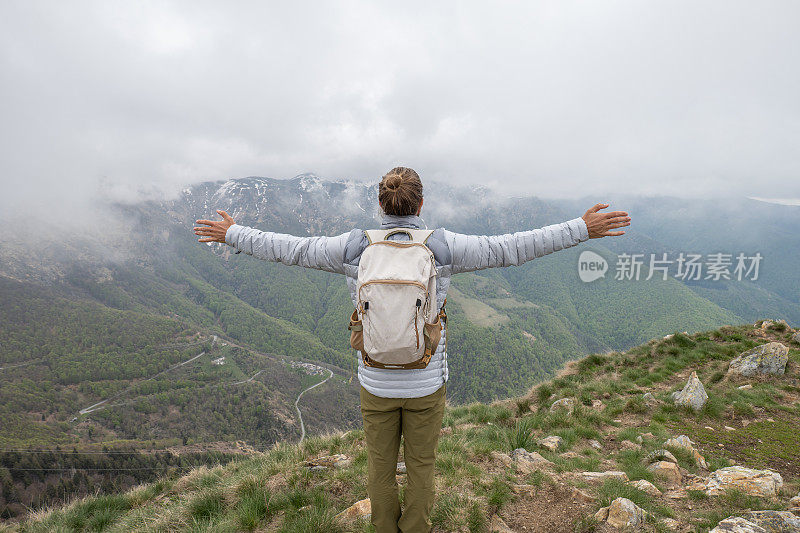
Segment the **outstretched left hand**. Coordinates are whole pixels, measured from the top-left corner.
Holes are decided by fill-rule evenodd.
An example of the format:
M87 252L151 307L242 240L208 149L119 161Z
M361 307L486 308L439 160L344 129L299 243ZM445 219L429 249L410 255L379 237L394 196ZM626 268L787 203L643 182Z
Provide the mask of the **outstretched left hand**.
M630 218L627 212L621 211L615 211L604 213L597 212L601 209L607 208L610 204L602 204L598 203L587 211L582 217L586 224L589 234L589 238L599 238L607 236L619 236L624 234L624 231L610 231L610 230L630 225Z
M198 235L207 236L197 240L200 242L217 242L226 243L225 238L228 228L235 223L234 219L224 211L220 210L215 211L224 219L220 221L205 220L203 219L195 221L198 224L204 224L210 227L194 227L194 233Z

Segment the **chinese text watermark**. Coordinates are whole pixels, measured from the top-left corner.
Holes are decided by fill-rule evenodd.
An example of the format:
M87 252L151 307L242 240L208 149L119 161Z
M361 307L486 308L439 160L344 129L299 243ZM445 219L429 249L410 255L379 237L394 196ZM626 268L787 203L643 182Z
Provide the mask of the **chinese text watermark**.
M744 280L757 281L763 256L759 253L748 255L742 252L737 254L717 252L704 254L680 252L676 254L635 253L631 254L626 253L618 254L616 259L614 279L639 281L640 279L649 280L655 277L665 280L671 277L684 281L708 280L712 281L729 280ZM578 262L578 275L583 282L590 282L605 276L609 268L607 260L595 252L586 250L580 254Z

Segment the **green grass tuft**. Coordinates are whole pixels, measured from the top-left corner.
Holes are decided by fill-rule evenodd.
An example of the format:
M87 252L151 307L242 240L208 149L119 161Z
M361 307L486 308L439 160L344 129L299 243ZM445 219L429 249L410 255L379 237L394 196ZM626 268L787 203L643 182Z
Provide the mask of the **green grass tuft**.
M206 489L192 499L189 504L187 510L191 518L201 522L209 521L223 513L225 506L224 496L221 490L217 489Z
M527 417L518 420L512 430L507 434L508 446L508 450L512 451L519 448L523 448L530 451L535 447L535 439L533 433L535 426L535 422L533 417Z

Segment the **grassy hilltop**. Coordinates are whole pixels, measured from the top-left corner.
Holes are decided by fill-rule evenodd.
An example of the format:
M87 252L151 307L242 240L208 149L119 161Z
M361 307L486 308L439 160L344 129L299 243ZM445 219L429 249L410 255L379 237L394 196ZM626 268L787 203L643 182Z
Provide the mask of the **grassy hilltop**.
M784 323L758 322L754 325L728 326L692 335L679 333L620 352L594 354L569 364L556 378L534 387L526 397L447 408L437 459L437 499L432 517L436 531L601 531L613 529L596 511L622 496L643 510L643 521L635 528L650 531L707 531L727 517L758 510L791 508L800 485L800 349L799 336ZM184 476L143 485L125 493L84 498L61 508L36 513L25 522L4 526L12 531L257 531L316 532L371 531L366 519L336 516L366 496L367 457L363 431L354 431L311 438L299 445L282 444L223 466L199 468ZM769 342L779 342L789 348L785 374L747 378L728 374L728 365L739 353ZM758 495L746 486L709 490L711 473L732 465L778 472L784 482L774 494ZM708 400L699 412L674 404L670 393L682 389L694 371L708 393ZM694 442L693 449L665 443L669 438L685 435ZM398 473L401 493L406 474Z

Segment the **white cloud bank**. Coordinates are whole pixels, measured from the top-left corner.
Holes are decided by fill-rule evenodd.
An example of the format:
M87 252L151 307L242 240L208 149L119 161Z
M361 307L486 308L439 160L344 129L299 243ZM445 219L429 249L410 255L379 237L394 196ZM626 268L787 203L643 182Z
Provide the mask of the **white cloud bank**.
M0 143L0 217L40 213L56 217L87 208L97 196L133 199L171 193L190 182L253 175L286 178L307 171L334 178L376 179L398 164L415 167L424 177L450 182L483 183L548 198L614 192L685 195L800 196L800 32L800 3L788 1L563 2L319 2L31 2L19 0L0 3L0 104L3 110Z

